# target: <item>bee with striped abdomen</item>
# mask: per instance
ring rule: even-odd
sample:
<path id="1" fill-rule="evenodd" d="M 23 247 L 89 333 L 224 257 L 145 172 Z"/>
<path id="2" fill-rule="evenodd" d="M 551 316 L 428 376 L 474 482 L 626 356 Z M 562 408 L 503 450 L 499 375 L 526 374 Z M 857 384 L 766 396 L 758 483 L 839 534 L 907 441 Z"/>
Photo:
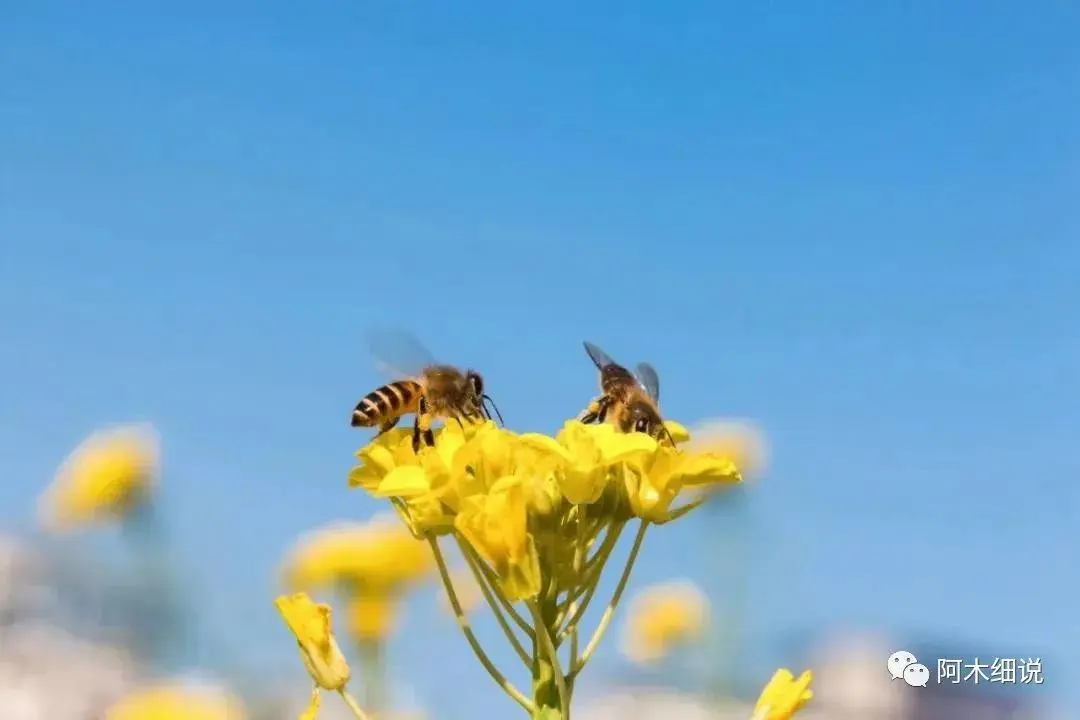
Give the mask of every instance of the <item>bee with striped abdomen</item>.
<path id="1" fill-rule="evenodd" d="M 615 361 L 595 344 L 585 341 L 584 346 L 589 356 L 600 371 L 601 395 L 592 401 L 579 418 L 582 423 L 611 422 L 621 433 L 642 432 L 658 440 L 666 439 L 674 446 L 674 441 L 659 412 L 659 379 L 656 371 L 649 363 L 639 363 L 633 373 Z"/>
<path id="2" fill-rule="evenodd" d="M 368 338 L 370 347 L 381 370 L 397 379 L 367 394 L 357 405 L 352 414 L 351 423 L 352 427 L 378 427 L 377 437 L 396 426 L 404 415 L 414 414 L 412 444 L 414 452 L 419 452 L 422 440 L 428 446 L 434 445 L 433 420 L 437 419 L 475 422 L 491 419 L 491 408 L 502 424 L 502 417 L 494 403 L 486 393 L 482 376 L 473 370 L 462 370 L 453 366 L 437 363 L 423 345 L 405 333 L 371 333 Z M 400 368 L 414 368 L 413 373 Z"/>

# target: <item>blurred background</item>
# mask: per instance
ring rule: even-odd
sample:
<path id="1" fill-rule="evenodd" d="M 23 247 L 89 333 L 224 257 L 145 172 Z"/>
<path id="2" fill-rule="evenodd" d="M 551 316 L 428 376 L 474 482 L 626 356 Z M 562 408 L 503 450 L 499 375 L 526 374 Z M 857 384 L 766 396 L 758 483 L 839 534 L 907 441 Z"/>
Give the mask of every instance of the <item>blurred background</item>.
<path id="1" fill-rule="evenodd" d="M 387 508 L 346 486 L 353 452 L 369 438 L 345 422 L 356 401 L 380 382 L 362 343 L 366 327 L 394 324 L 414 332 L 444 361 L 479 367 L 511 428 L 552 432 L 590 400 L 597 380 L 580 342 L 589 338 L 626 363 L 649 359 L 660 370 L 665 414 L 690 426 L 713 417 L 750 418 L 769 443 L 759 477 L 647 542 L 630 591 L 685 577 L 703 598 L 676 643 L 644 661 L 612 639 L 582 680 L 577 717 L 744 717 L 776 666 L 815 670 L 818 697 L 805 712 L 811 718 L 1054 718 L 1080 703 L 1079 625 L 1075 620 L 1080 398 L 1080 334 L 1075 321 L 1080 263 L 1080 10 L 1067 3 L 638 3 L 282 3 L 11 2 L 0 7 L 0 718 L 91 719 L 145 687 L 199 687 L 260 718 L 297 717 L 310 692 L 293 642 L 272 604 L 297 539 L 334 521 L 366 522 Z M 419 567 L 374 629 L 348 625 L 349 605 L 336 605 L 353 654 L 369 653 L 388 715 L 453 719 L 514 712 L 478 665 Z M 42 497 L 67 455 L 93 431 L 117 423 L 152 423 L 161 446 L 153 499 L 122 519 L 75 528 L 42 522 Z M 903 648 L 935 671 L 937 659 L 1040 658 L 1045 681 L 908 687 L 888 677 L 886 657 Z M 512 659 L 490 617 L 477 613 L 478 634 L 498 662 Z M 326 718 L 345 717 L 335 698 L 326 699 Z"/>

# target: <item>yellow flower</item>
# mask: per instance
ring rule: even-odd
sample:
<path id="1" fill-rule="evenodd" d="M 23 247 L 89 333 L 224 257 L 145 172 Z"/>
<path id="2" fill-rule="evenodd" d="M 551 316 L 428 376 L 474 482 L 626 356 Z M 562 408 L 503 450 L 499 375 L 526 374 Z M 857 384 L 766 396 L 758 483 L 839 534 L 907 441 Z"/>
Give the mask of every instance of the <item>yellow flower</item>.
<path id="1" fill-rule="evenodd" d="M 301 656 L 308 671 L 317 686 L 327 690 L 338 691 L 345 687 L 350 677 L 350 669 L 332 633 L 332 619 L 330 606 L 314 603 L 304 592 L 289 596 L 279 596 L 275 603 L 285 622 L 296 638 Z"/>
<path id="2" fill-rule="evenodd" d="M 554 472 L 561 494 L 570 502 L 576 504 L 592 504 L 600 499 L 609 482 L 609 469 L 616 464 L 643 457 L 655 451 L 657 444 L 652 438 L 640 433 L 620 433 L 610 424 L 587 425 L 574 420 L 567 422 L 554 440 L 550 437 L 538 434 L 521 435 L 521 442 L 535 451 L 546 452 L 546 465 Z"/>
<path id="3" fill-rule="evenodd" d="M 463 455 L 459 452 L 466 444 L 496 429 L 493 422 L 462 425 L 452 423 L 435 431 L 436 445 L 414 454 L 411 445 L 411 431 L 403 431 L 399 434 L 386 433 L 358 452 L 361 464 L 350 473 L 349 485 L 362 487 L 375 497 L 401 499 L 407 507 L 407 521 L 417 533 L 445 534 L 453 528 L 452 510 L 460 505 L 461 485 L 468 482 Z"/>
<path id="4" fill-rule="evenodd" d="M 59 470 L 53 482 L 41 499 L 38 511 L 44 525 L 57 530 L 68 530 L 102 521 L 123 518 L 152 492 L 158 469 L 158 440 L 150 426 L 126 426 L 93 434 L 75 449 Z"/>
<path id="5" fill-rule="evenodd" d="M 140 689 L 116 702 L 106 711 L 105 720 L 243 720 L 245 713 L 243 707 L 237 699 L 222 691 L 211 691 L 207 688 L 189 687 L 179 684 L 164 684 Z"/>
<path id="6" fill-rule="evenodd" d="M 654 453 L 639 460 L 629 462 L 624 478 L 625 490 L 633 515 L 655 522 L 661 522 L 669 518 L 672 501 L 686 488 L 697 489 L 741 483 L 741 476 L 737 467 L 729 457 L 709 451 L 685 451 L 660 445 Z"/>
<path id="7" fill-rule="evenodd" d="M 355 454 L 362 463 L 349 473 L 349 486 L 354 487 L 361 487 L 370 492 L 374 492 L 383 478 L 395 468 L 413 466 L 419 464 L 411 445 L 412 429 L 397 428 L 382 434 Z"/>
<path id="8" fill-rule="evenodd" d="M 797 680 L 787 668 L 776 671 L 764 689 L 755 707 L 752 720 L 789 720 L 807 702 L 813 698 L 813 693 L 809 688 L 812 681 L 812 673 L 806 670 Z"/>
<path id="9" fill-rule="evenodd" d="M 623 646 L 624 653 L 633 663 L 646 664 L 660 660 L 670 654 L 676 647 L 700 638 L 707 622 L 708 602 L 705 596 L 694 584 L 687 581 L 678 581 L 653 586 L 641 592 L 633 601 L 628 611 Z"/>
<path id="10" fill-rule="evenodd" d="M 496 482 L 487 494 L 465 498 L 463 508 L 455 519 L 455 527 L 492 567 L 500 578 L 502 589 L 508 599 L 515 601 L 535 596 L 540 590 L 539 560 L 534 540 L 528 531 L 528 516 L 525 490 L 519 477 L 509 476 Z"/>
<path id="11" fill-rule="evenodd" d="M 433 570 L 433 562 L 427 545 L 411 536 L 396 517 L 380 515 L 365 523 L 338 523 L 327 526 L 301 539 L 284 562 L 285 583 L 292 589 L 312 590 L 342 584 L 357 591 L 381 594 L 399 591 L 427 577 Z"/>
<path id="12" fill-rule="evenodd" d="M 349 631 L 352 638 L 356 641 L 362 643 L 381 641 L 387 638 L 393 631 L 402 599 L 399 595 L 384 594 L 374 595 L 357 594 L 351 597 L 348 602 Z"/>

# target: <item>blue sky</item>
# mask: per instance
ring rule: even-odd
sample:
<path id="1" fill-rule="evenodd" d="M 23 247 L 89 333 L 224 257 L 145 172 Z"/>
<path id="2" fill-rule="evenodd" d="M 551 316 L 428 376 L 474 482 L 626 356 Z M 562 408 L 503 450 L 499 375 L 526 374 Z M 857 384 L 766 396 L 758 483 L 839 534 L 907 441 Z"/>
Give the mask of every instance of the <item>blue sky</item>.
<path id="1" fill-rule="evenodd" d="M 1080 48 L 1074 41 L 1080 13 L 1060 2 L 772 3 L 768 9 L 730 3 L 455 3 L 282 3 L 189 2 L 167 11 L 133 3 L 8 3 L 0 12 L 0 454 L 5 460 L 0 522 L 27 529 L 35 496 L 71 446 L 99 424 L 152 419 L 164 436 L 169 520 L 218 627 L 229 623 L 244 656 L 289 672 L 294 658 L 270 603 L 273 564 L 298 532 L 336 518 L 369 516 L 378 506 L 344 488 L 353 450 L 366 438 L 345 422 L 352 405 L 378 380 L 361 343 L 372 324 L 409 327 L 446 361 L 481 366 L 508 422 L 517 429 L 554 429 L 592 394 L 596 378 L 579 342 L 591 338 L 618 358 L 652 360 L 663 377 L 666 414 L 689 423 L 708 416 L 752 416 L 769 433 L 773 470 L 752 494 L 743 531 L 750 566 L 746 634 L 760 647 L 778 633 L 843 623 L 1046 657 L 1047 689 L 1077 694 L 1076 563 L 1080 397 L 1077 271 L 1080 267 Z M 444 718 L 507 707 L 477 668 L 462 666 L 469 650 L 427 600 L 419 601 L 393 653 L 405 680 Z M 639 583 L 682 573 L 706 578 L 716 523 L 699 518 L 659 535 L 643 555 Z M 468 708 L 450 709 L 457 683 L 476 683 Z M 613 643 L 600 665 L 618 671 Z"/>

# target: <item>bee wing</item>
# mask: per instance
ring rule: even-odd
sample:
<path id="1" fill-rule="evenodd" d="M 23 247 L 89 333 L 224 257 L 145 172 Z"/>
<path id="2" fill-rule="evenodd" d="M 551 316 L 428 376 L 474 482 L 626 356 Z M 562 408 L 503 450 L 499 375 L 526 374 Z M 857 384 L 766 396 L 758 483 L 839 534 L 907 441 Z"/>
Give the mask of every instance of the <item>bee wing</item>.
<path id="1" fill-rule="evenodd" d="M 636 378 L 649 396 L 655 401 L 659 402 L 660 388 L 658 374 L 654 367 L 648 363 L 642 362 L 635 367 L 634 374 Z"/>
<path id="2" fill-rule="evenodd" d="M 378 371 L 393 381 L 418 376 L 426 367 L 436 364 L 434 357 L 428 349 L 411 334 L 402 330 L 377 329 L 366 332 L 366 342 Z"/>
<path id="3" fill-rule="evenodd" d="M 589 341 L 584 341 L 584 346 L 586 351 L 599 370 L 605 367 L 618 364 L 613 359 L 597 346 Z"/>

